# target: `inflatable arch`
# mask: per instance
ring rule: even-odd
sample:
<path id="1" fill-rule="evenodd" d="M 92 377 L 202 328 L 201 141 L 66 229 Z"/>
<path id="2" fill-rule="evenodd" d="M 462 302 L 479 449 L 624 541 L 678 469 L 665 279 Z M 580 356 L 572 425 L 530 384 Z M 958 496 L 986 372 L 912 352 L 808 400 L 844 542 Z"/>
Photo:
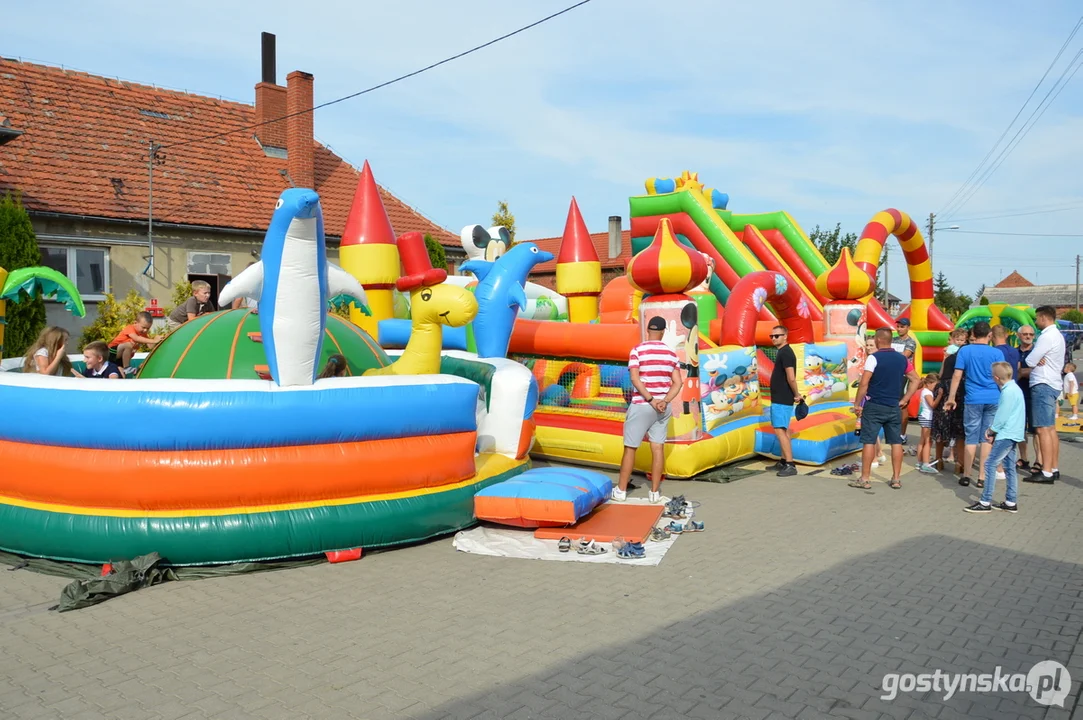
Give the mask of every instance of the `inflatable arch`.
<path id="1" fill-rule="evenodd" d="M 761 271 L 748 274 L 738 281 L 731 292 L 728 304 L 729 309 L 722 322 L 721 345 L 754 346 L 757 322 L 766 303 L 770 302 L 781 324 L 788 329 L 790 344 L 814 342 L 815 338 L 808 305 L 799 288 L 780 273 L 768 271 Z"/>
<path id="2" fill-rule="evenodd" d="M 911 304 L 909 310 L 899 317 L 910 317 L 912 331 L 950 331 L 955 326 L 934 304 L 934 292 L 932 268 L 927 246 L 918 227 L 906 213 L 895 209 L 888 209 L 876 214 L 865 227 L 854 253 L 854 263 L 872 278 L 876 277 L 881 256 L 889 235 L 894 235 L 898 239 L 906 260 L 911 292 Z M 886 318 L 874 318 L 878 322 L 884 323 Z M 895 324 L 888 316 L 885 321 Z"/>

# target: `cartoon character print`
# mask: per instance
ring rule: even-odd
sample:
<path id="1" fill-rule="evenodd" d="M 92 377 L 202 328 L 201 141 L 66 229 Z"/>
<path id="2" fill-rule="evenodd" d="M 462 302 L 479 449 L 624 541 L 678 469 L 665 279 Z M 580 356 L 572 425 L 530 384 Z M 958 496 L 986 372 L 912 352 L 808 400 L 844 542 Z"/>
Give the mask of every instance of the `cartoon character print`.
<path id="1" fill-rule="evenodd" d="M 464 226 L 460 236 L 461 243 L 468 259 L 476 259 L 492 262 L 504 254 L 511 245 L 511 239 L 509 231 L 503 226 L 492 227 L 487 230 L 481 225 Z"/>

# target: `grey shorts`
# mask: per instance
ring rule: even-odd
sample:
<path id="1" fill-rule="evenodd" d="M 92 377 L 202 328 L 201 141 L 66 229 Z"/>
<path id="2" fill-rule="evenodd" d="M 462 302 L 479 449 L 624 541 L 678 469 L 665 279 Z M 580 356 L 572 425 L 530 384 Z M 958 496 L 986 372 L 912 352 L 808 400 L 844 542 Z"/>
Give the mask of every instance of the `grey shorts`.
<path id="1" fill-rule="evenodd" d="M 668 422 L 671 417 L 671 412 L 668 405 L 664 413 L 659 413 L 651 405 L 644 403 L 631 403 L 628 408 L 623 428 L 623 441 L 625 447 L 638 448 L 642 443 L 645 436 L 649 435 L 649 442 L 661 444 L 665 442 L 666 438 Z"/>

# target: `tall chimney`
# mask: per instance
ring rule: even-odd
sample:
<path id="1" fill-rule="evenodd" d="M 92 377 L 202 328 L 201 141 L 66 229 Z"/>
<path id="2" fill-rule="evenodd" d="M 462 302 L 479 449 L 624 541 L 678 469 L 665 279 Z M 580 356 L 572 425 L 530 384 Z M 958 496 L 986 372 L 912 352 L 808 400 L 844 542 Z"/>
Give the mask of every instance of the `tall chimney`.
<path id="1" fill-rule="evenodd" d="M 278 148 L 286 148 L 286 122 L 270 122 L 286 116 L 286 88 L 276 85 L 275 35 L 263 31 L 261 37 L 262 62 L 261 73 L 261 81 L 255 85 L 255 98 L 256 122 L 259 126 L 255 130 L 256 137 L 262 145 Z"/>
<path id="2" fill-rule="evenodd" d="M 617 258 L 620 254 L 622 249 L 622 220 L 621 216 L 609 216 L 608 249 L 608 253 L 609 259 Z"/>
<path id="3" fill-rule="evenodd" d="M 314 188 L 314 160 L 313 103 L 313 76 L 307 72 L 293 71 L 287 77 L 286 109 L 287 113 L 286 128 L 288 171 L 294 186 L 302 188 Z"/>

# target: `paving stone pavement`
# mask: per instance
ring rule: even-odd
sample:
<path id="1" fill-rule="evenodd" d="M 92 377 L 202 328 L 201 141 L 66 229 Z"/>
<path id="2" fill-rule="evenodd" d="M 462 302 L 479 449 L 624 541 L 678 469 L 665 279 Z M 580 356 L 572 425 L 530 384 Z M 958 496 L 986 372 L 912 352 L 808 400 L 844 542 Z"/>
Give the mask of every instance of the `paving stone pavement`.
<path id="1" fill-rule="evenodd" d="M 0 572 L 0 720 L 365 718 L 467 719 L 572 718 L 1060 718 L 1083 713 L 1078 691 L 1083 677 L 1083 522 L 1083 444 L 1062 449 L 1064 480 L 1049 488 L 1022 484 L 1019 515 L 968 516 L 960 510 L 977 495 L 948 476 L 906 475 L 900 492 L 878 482 L 867 493 L 828 473 L 784 479 L 762 474 L 727 484 L 676 482 L 666 489 L 698 500 L 708 532 L 680 538 L 658 568 L 533 561 L 475 556 L 454 552 L 449 538 L 364 557 L 360 562 L 166 584 L 63 615 L 48 611 L 67 580 L 27 572 Z M 1065 664 L 1075 680 L 1064 709 L 1042 707 L 1024 693 L 901 693 L 891 701 L 880 700 L 884 673 L 1025 671 L 1042 659 Z"/>

